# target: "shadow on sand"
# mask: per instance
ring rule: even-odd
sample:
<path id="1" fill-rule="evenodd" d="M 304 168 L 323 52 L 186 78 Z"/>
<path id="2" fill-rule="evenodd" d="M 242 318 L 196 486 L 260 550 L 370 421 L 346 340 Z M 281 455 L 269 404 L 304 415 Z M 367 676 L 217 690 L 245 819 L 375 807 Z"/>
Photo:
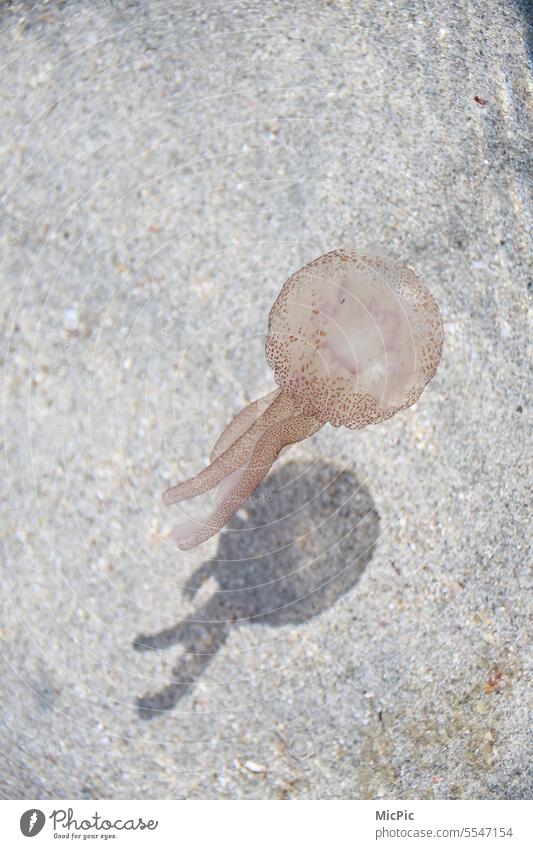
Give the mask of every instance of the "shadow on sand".
<path id="1" fill-rule="evenodd" d="M 169 684 L 159 692 L 141 697 L 137 702 L 140 716 L 146 719 L 173 708 L 194 686 L 214 656 L 224 644 L 235 623 L 275 627 L 303 624 L 333 605 L 356 585 L 372 555 L 379 529 L 379 518 L 369 493 L 351 472 L 319 462 L 310 467 L 296 462 L 288 462 L 269 476 L 245 504 L 245 518 L 237 514 L 220 536 L 217 556 L 197 567 L 183 593 L 192 600 L 201 586 L 210 576 L 216 580 L 217 590 L 195 611 L 194 616 L 154 634 L 139 634 L 133 644 L 137 651 L 164 649 L 179 644 L 182 649 Z"/>

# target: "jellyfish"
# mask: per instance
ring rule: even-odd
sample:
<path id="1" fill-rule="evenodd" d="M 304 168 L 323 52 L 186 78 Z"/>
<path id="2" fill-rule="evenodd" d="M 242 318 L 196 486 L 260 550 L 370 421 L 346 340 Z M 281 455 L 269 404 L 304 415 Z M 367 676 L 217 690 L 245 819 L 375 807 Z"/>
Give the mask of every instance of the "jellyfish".
<path id="1" fill-rule="evenodd" d="M 277 389 L 245 406 L 227 425 L 214 445 L 209 465 L 193 477 L 165 490 L 162 500 L 168 505 L 190 499 L 216 488 L 215 505 L 206 518 L 188 518 L 177 525 L 172 534 L 180 550 L 190 550 L 219 532 L 251 495 L 284 449 L 316 433 L 326 423 L 358 430 L 383 421 L 414 404 L 437 370 L 442 351 L 443 331 L 438 304 L 423 281 L 405 262 L 340 248 L 315 259 L 287 279 L 270 311 L 265 349 L 266 359 L 273 372 Z"/>

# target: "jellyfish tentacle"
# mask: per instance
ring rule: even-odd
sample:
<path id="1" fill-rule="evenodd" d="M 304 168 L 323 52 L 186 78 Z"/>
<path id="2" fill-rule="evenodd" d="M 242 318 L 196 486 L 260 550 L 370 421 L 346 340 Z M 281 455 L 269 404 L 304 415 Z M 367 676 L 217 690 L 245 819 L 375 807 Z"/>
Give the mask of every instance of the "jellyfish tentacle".
<path id="1" fill-rule="evenodd" d="M 210 460 L 212 462 L 219 456 L 243 433 L 254 423 L 280 393 L 280 388 L 277 389 L 255 400 L 242 409 L 229 423 L 223 430 L 217 439 L 211 453 Z"/>
<path id="2" fill-rule="evenodd" d="M 167 505 L 197 496 L 215 487 L 225 478 L 241 467 L 248 459 L 250 453 L 263 433 L 275 422 L 294 414 L 296 409 L 293 402 L 287 393 L 280 391 L 269 405 L 256 420 L 204 469 L 195 476 L 184 481 L 166 490 L 163 494 L 163 501 Z"/>
<path id="3" fill-rule="evenodd" d="M 202 521 L 190 519 L 178 526 L 174 531 L 173 536 L 179 548 L 186 550 L 193 548 L 216 534 L 231 518 L 261 482 L 284 447 L 307 438 L 321 428 L 322 424 L 317 418 L 294 415 L 275 423 L 259 438 L 248 463 L 234 479 L 232 489 L 225 491 L 223 500 L 219 501 L 210 515 Z"/>
<path id="4" fill-rule="evenodd" d="M 211 462 L 219 456 L 243 433 L 250 428 L 254 421 L 260 417 L 280 392 L 279 388 L 247 405 L 226 427 L 216 442 L 211 455 Z M 241 465 L 233 472 L 224 478 L 219 485 L 215 503 L 215 507 L 224 501 L 228 494 L 236 486 L 238 478 L 243 472 L 244 467 L 251 457 L 255 444 L 251 444 L 243 456 Z"/>
<path id="5" fill-rule="evenodd" d="M 211 513 L 208 518 L 216 512 L 220 505 L 224 503 L 231 493 L 239 484 L 239 482 L 245 471 L 245 467 L 241 466 L 224 478 L 222 482 L 218 485 L 216 497 Z M 199 526 L 201 526 L 203 521 L 209 520 L 195 519 L 191 517 L 186 517 L 174 526 L 171 536 L 179 545 L 179 540 L 183 539 L 187 539 L 196 533 Z"/>

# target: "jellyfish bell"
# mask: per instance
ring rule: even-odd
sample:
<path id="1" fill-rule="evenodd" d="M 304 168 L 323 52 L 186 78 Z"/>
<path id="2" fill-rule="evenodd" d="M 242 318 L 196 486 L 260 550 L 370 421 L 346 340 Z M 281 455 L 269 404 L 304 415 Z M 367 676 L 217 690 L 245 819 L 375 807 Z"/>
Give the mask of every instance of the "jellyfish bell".
<path id="1" fill-rule="evenodd" d="M 279 454 L 287 446 L 310 436 L 325 423 L 359 429 L 384 420 L 414 404 L 436 371 L 442 351 L 443 333 L 438 305 L 422 280 L 404 262 L 338 249 L 311 262 L 288 278 L 270 311 L 265 353 L 279 389 L 245 407 L 227 426 L 215 444 L 210 465 L 194 477 L 167 490 L 163 496 L 166 504 L 180 502 L 218 486 L 216 505 L 205 520 L 188 519 L 176 528 L 173 534 L 180 549 L 191 549 L 219 531 L 259 484 Z"/>
<path id="2" fill-rule="evenodd" d="M 425 285 L 404 262 L 338 250 L 318 258 L 298 271 L 287 280 L 271 310 L 266 348 L 267 361 L 273 370 L 277 384 L 294 398 L 302 411 L 338 426 L 360 428 L 383 420 L 413 404 L 436 371 L 442 348 L 442 326 L 437 304 Z"/>

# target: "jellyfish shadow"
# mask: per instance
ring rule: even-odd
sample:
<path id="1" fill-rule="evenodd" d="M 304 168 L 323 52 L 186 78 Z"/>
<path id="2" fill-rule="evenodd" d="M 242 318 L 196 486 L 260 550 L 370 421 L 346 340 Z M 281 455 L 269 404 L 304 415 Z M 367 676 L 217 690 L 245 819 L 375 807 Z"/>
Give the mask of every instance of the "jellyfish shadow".
<path id="1" fill-rule="evenodd" d="M 197 610 L 194 616 L 153 634 L 139 634 L 132 644 L 136 651 L 163 650 L 179 643 L 183 650 L 174 668 L 171 683 L 159 692 L 145 695 L 136 701 L 140 717 L 146 719 L 173 708 L 194 686 L 225 642 L 236 623 L 274 627 L 302 625 L 333 605 L 356 585 L 372 556 L 379 531 L 379 518 L 372 498 L 353 473 L 319 462 L 311 466 L 292 461 L 275 470 L 244 504 L 246 518 L 237 514 L 221 534 L 217 556 L 197 567 L 183 593 L 186 598 L 193 599 L 207 578 L 215 578 L 217 589 Z"/>

